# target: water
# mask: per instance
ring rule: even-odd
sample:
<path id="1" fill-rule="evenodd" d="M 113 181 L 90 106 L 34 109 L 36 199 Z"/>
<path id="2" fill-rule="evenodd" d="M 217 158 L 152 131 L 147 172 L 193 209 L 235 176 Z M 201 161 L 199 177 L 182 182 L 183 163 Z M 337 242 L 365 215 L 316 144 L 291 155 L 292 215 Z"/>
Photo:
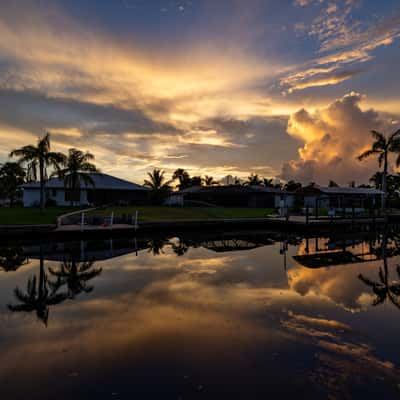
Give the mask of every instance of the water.
<path id="1" fill-rule="evenodd" d="M 244 232 L 232 234 L 187 234 L 181 237 L 162 237 L 62 243 L 44 242 L 13 243 L 0 248 L 0 355 L 0 391 L 2 399 L 120 399 L 264 398 L 268 397 L 322 399 L 376 398 L 397 399 L 400 395 L 400 285 L 397 265 L 400 261 L 400 241 L 394 232 L 323 238 L 305 238 L 265 232 Z"/>

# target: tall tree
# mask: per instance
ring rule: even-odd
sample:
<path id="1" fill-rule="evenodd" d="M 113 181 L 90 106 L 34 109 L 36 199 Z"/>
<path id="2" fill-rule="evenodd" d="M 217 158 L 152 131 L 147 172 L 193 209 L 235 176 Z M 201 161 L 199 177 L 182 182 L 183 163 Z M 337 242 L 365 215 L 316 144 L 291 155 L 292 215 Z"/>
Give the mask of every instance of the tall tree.
<path id="1" fill-rule="evenodd" d="M 218 182 L 214 180 L 215 179 L 211 176 L 205 175 L 204 179 L 203 177 L 203 181 L 206 187 L 207 186 L 213 186 L 218 184 Z"/>
<path id="2" fill-rule="evenodd" d="M 12 207 L 17 197 L 19 190 L 19 186 L 23 184 L 25 179 L 26 174 L 24 169 L 19 163 L 11 162 L 7 162 L 0 166 L 0 192 L 8 199 L 10 203 L 10 207 Z"/>
<path id="3" fill-rule="evenodd" d="M 74 201 L 80 199 L 81 185 L 82 181 L 86 187 L 90 185 L 94 187 L 95 183 L 89 173 L 99 172 L 97 168 L 91 161 L 93 161 L 95 157 L 89 152 L 84 152 L 74 148 L 70 148 L 68 154 L 68 155 L 64 163 L 64 167 L 58 170 L 59 177 L 64 181 L 65 192 L 70 191 L 70 197 L 71 205 L 73 205 Z"/>
<path id="4" fill-rule="evenodd" d="M 328 184 L 328 187 L 337 187 L 339 186 L 335 181 L 331 180 L 330 180 Z"/>
<path id="5" fill-rule="evenodd" d="M 189 173 L 185 170 L 181 168 L 178 168 L 174 173 L 172 177 L 172 180 L 178 180 L 178 185 L 177 185 L 180 190 L 184 189 L 191 186 L 191 179 Z"/>
<path id="6" fill-rule="evenodd" d="M 273 178 L 264 178 L 263 181 L 265 187 L 269 187 L 271 188 L 275 187 L 275 185 L 273 181 L 274 181 Z"/>
<path id="7" fill-rule="evenodd" d="M 153 172 L 148 172 L 149 180 L 144 180 L 144 186 L 145 186 L 151 189 L 151 195 L 155 203 L 160 203 L 167 195 L 171 190 L 171 181 L 167 181 L 164 175 L 166 173 L 158 169 L 154 169 Z"/>
<path id="8" fill-rule="evenodd" d="M 245 184 L 250 186 L 254 186 L 261 185 L 262 181 L 258 174 L 254 174 L 252 173 L 248 178 L 247 182 Z"/>
<path id="9" fill-rule="evenodd" d="M 383 193 L 382 200 L 382 208 L 386 208 L 387 187 L 388 161 L 388 157 L 390 153 L 397 153 L 396 165 L 399 166 L 400 164 L 400 128 L 388 137 L 381 133 L 374 130 L 371 131 L 372 138 L 374 139 L 371 148 L 365 151 L 357 157 L 361 161 L 372 156 L 378 156 L 378 162 L 380 168 L 383 164 L 382 179 L 382 189 Z"/>
<path id="10" fill-rule="evenodd" d="M 291 192 L 297 191 L 297 190 L 302 188 L 302 184 L 300 182 L 296 182 L 292 180 L 290 180 L 284 185 L 284 189 L 287 191 L 293 191 Z"/>
<path id="11" fill-rule="evenodd" d="M 195 176 L 191 178 L 190 179 L 189 185 L 190 187 L 195 186 L 202 186 L 203 181 L 201 177 L 199 176 Z"/>
<path id="12" fill-rule="evenodd" d="M 34 145 L 28 145 L 18 149 L 13 150 L 10 154 L 10 157 L 19 157 L 19 163 L 26 163 L 29 171 L 35 170 L 35 176 L 37 176 L 37 167 L 39 170 L 40 192 L 40 207 L 43 211 L 45 204 L 44 198 L 45 184 L 47 173 L 47 167 L 53 167 L 56 171 L 60 170 L 60 166 L 65 163 L 66 157 L 61 153 L 51 151 L 50 142 L 50 135 L 48 132 L 43 138 L 39 138 L 36 146 Z"/>

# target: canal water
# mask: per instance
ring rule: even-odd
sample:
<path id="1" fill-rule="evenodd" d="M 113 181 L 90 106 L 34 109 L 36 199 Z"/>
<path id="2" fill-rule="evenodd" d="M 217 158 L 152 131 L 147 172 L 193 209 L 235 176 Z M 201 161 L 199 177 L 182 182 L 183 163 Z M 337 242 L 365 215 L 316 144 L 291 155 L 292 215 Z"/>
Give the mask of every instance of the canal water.
<path id="1" fill-rule="evenodd" d="M 307 238 L 270 232 L 202 233 L 168 237 L 114 239 L 74 242 L 33 241 L 6 244 L 0 248 L 0 399 L 114 399 L 287 398 L 328 399 L 399 399 L 400 392 L 400 235 L 392 231 Z"/>

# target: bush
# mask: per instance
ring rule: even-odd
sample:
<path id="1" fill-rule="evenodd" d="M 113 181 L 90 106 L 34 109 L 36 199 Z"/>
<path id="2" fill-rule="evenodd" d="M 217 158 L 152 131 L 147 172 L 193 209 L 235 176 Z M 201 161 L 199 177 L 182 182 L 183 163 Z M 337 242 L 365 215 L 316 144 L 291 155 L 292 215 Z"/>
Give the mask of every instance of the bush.
<path id="1" fill-rule="evenodd" d="M 47 199 L 45 205 L 47 207 L 55 207 L 57 206 L 57 202 L 53 199 Z"/>

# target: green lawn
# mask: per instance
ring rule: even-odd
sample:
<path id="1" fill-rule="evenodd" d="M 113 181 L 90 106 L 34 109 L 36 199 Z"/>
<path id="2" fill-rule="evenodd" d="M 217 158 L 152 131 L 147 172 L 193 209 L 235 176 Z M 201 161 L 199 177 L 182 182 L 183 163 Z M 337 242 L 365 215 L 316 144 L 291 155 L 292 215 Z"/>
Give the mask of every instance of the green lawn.
<path id="1" fill-rule="evenodd" d="M 0 225 L 29 224 L 55 224 L 58 216 L 63 214 L 77 210 L 77 208 L 65 207 L 58 207 L 46 208 L 42 214 L 39 208 L 19 208 L 0 208 Z"/>
<path id="2" fill-rule="evenodd" d="M 138 209 L 139 215 L 139 221 L 185 220 L 237 218 L 250 218 L 265 217 L 272 213 L 273 209 L 257 208 L 218 208 L 196 207 L 155 207 L 151 206 L 141 207 L 115 207 L 104 209 L 95 210 L 91 214 L 96 215 L 109 216 L 113 210 L 115 216 L 121 216 L 124 214 L 132 217 Z M 38 208 L 0 208 L 0 225 L 27 224 L 55 224 L 58 216 L 70 212 L 78 210 L 77 208 L 65 207 L 53 207 L 51 208 L 46 208 L 42 214 Z"/>
<path id="3" fill-rule="evenodd" d="M 259 208 L 223 208 L 201 207 L 162 207 L 148 206 L 146 207 L 115 207 L 93 211 L 93 215 L 100 215 L 109 216 L 113 210 L 115 216 L 127 215 L 131 216 L 135 214 L 137 209 L 139 213 L 139 221 L 151 221 L 174 220 L 186 220 L 209 219 L 245 218 L 250 218 L 265 217 L 272 213 L 273 209 Z"/>

